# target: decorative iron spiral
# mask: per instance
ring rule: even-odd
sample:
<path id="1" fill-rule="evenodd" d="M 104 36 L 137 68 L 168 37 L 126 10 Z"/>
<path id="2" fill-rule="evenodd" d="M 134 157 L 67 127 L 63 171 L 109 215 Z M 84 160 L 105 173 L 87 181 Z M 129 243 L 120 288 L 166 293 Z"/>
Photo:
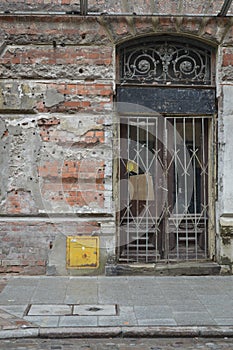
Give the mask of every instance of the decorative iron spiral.
<path id="1" fill-rule="evenodd" d="M 205 84 L 210 83 L 210 51 L 204 49 L 193 47 L 191 45 L 165 41 L 167 42 L 151 43 L 145 44 L 138 47 L 133 47 L 125 48 L 122 52 L 122 58 L 121 81 L 124 82 L 133 83 L 137 82 L 165 84 L 167 83 L 180 84 L 186 83 L 197 84 Z"/>

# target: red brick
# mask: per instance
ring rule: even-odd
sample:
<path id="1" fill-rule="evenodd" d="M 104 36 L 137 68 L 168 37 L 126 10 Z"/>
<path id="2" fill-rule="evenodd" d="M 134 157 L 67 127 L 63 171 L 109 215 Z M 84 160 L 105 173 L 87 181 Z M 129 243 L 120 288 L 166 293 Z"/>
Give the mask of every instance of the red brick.
<path id="1" fill-rule="evenodd" d="M 51 126 L 60 124 L 60 120 L 57 118 L 53 117 L 53 118 L 46 119 L 46 118 L 39 119 L 37 122 L 38 126 L 50 127 Z"/>
<path id="2" fill-rule="evenodd" d="M 223 58 L 222 65 L 225 66 L 233 66 L 233 51 L 230 49 L 224 49 L 223 52 Z"/>

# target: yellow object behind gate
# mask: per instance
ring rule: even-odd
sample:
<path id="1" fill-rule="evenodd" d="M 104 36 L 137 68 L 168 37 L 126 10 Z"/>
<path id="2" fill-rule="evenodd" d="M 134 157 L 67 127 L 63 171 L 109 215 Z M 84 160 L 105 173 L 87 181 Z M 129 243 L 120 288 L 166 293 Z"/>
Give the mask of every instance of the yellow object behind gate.
<path id="1" fill-rule="evenodd" d="M 128 160 L 126 166 L 126 170 L 129 174 L 131 172 L 138 173 L 139 169 L 139 168 L 138 164 L 134 161 L 132 160 Z"/>

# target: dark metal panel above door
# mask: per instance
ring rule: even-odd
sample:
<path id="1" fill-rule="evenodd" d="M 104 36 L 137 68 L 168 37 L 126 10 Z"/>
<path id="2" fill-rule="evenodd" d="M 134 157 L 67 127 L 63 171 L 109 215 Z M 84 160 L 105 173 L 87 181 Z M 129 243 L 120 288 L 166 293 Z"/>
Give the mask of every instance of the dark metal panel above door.
<path id="1" fill-rule="evenodd" d="M 153 112 L 161 113 L 178 114 L 211 115 L 216 112 L 215 95 L 215 89 L 185 88 L 173 88 L 142 86 L 119 86 L 117 89 L 117 102 L 121 102 L 117 105 L 118 113 L 136 113 L 140 112 L 141 108 L 140 106 L 137 110 L 136 105 L 145 107 Z"/>

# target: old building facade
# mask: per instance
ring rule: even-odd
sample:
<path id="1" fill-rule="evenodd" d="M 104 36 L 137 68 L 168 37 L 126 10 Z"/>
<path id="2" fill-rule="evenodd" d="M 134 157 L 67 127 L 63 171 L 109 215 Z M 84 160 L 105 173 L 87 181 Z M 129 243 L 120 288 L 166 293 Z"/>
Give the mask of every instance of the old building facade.
<path id="1" fill-rule="evenodd" d="M 65 275 L 135 273 L 162 273 L 175 266 L 189 267 L 189 274 L 202 265 L 205 271 L 232 273 L 233 255 L 233 161 L 232 156 L 233 104 L 233 4 L 229 1 L 170 0 L 156 1 L 74 1 L 70 0 L 12 1 L 3 0 L 0 5 L 0 135 L 1 158 L 0 197 L 0 272 L 5 273 Z"/>

